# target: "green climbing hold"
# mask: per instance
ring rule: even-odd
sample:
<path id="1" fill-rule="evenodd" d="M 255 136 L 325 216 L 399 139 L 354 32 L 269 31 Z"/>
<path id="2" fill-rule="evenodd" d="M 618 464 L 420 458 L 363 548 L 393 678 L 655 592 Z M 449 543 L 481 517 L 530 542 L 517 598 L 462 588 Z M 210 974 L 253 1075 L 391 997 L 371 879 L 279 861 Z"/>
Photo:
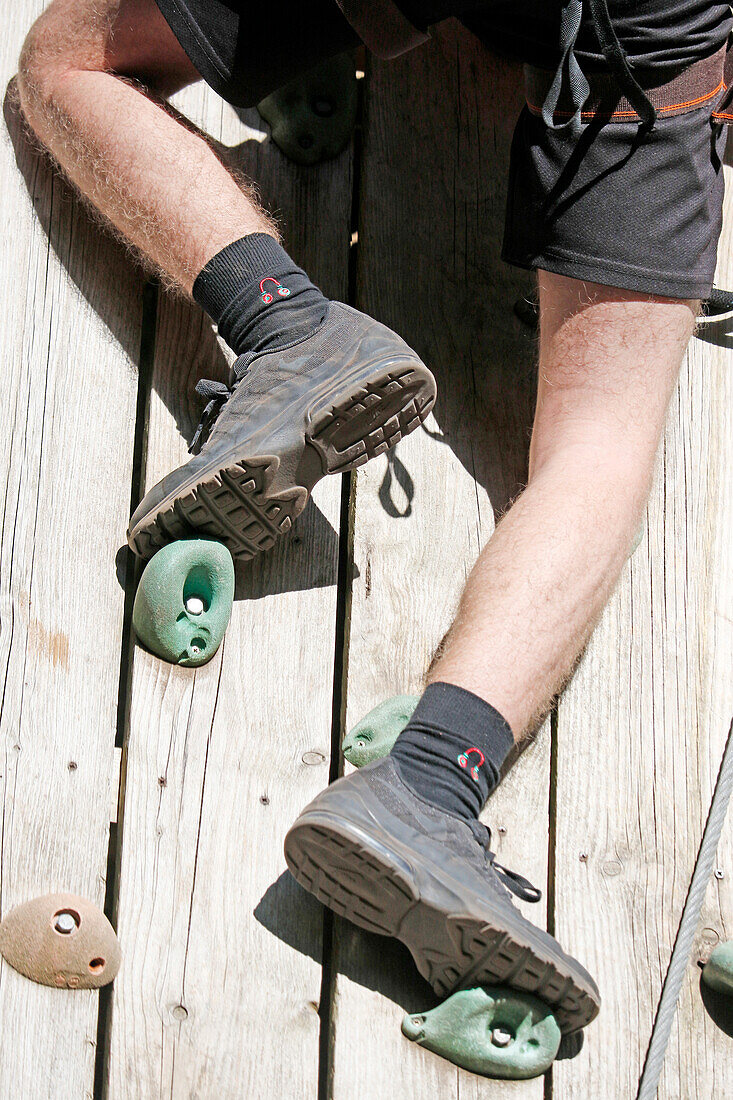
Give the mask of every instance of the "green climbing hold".
<path id="1" fill-rule="evenodd" d="M 477 987 L 456 992 L 431 1011 L 405 1016 L 402 1023 L 402 1032 L 409 1039 L 471 1072 L 489 1077 L 515 1079 L 526 1079 L 540 1076 L 550 1067 L 557 1053 L 561 1037 L 560 1029 L 548 1006 L 533 996 L 500 987 Z"/>
<path id="2" fill-rule="evenodd" d="M 715 949 L 703 969 L 702 976 L 707 985 L 718 993 L 733 996 L 733 940 L 719 944 Z"/>
<path id="3" fill-rule="evenodd" d="M 419 700 L 419 696 L 407 695 L 399 695 L 384 701 L 370 711 L 347 735 L 342 744 L 342 752 L 347 761 L 358 768 L 370 763 L 388 754 L 393 746 L 400 732 L 405 728 Z"/>
<path id="4" fill-rule="evenodd" d="M 157 552 L 144 569 L 136 594 L 133 611 L 133 627 L 140 641 L 156 655 L 169 662 L 189 667 L 199 666 L 210 660 L 219 648 L 230 619 L 234 593 L 234 568 L 231 554 L 222 543 L 205 539 L 189 539 L 170 543 Z"/>
<path id="5" fill-rule="evenodd" d="M 271 125 L 272 140 L 290 160 L 303 165 L 314 165 L 336 157 L 348 144 L 355 125 L 357 109 L 357 85 L 354 62 L 351 54 L 342 54 L 326 61 L 262 100 L 257 106 L 260 116 Z"/>

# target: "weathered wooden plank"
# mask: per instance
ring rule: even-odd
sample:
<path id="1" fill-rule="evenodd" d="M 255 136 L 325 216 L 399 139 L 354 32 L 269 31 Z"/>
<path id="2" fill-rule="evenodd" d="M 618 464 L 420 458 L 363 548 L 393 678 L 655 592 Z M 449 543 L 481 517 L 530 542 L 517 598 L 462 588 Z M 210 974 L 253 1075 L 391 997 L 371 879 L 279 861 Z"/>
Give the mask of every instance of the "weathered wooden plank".
<path id="1" fill-rule="evenodd" d="M 134 366 L 140 344 L 141 282 L 121 249 L 100 234 L 67 188 L 25 140 L 11 86 L 5 101 L 5 125 L 0 142 L 0 191 L 2 198 L 0 342 L 5 360 L 0 425 L 3 500 L 0 563 L 1 712 L 0 721 L 0 872 L 3 913 L 30 897 L 61 889 L 83 894 L 101 906 L 104 902 L 110 807 L 118 778 L 114 750 L 124 595 L 115 573 L 115 554 L 122 541 L 129 507 L 137 382 Z M 99 994 L 50 989 L 33 984 L 0 961 L 0 1013 L 7 1039 L 0 1044 L 0 1097 L 68 1098 L 92 1096 Z M 3 88 L 12 76 L 24 34 L 44 4 L 23 2 L 6 11 L 0 55 Z"/>
<path id="2" fill-rule="evenodd" d="M 687 552 L 684 600 L 685 630 L 681 642 L 692 655 L 683 666 L 687 681 L 687 735 L 681 749 L 691 740 L 686 805 L 694 847 L 688 864 L 690 876 L 708 810 L 733 710 L 733 446 L 733 355 L 725 339 L 720 346 L 696 340 L 690 350 L 689 365 L 676 416 L 681 455 L 681 478 L 687 486 L 687 517 L 691 545 Z M 711 880 L 699 925 L 695 948 L 680 1003 L 679 1014 L 659 1097 L 725 1096 L 733 1080 L 733 1042 L 710 1018 L 701 996 L 698 960 L 707 958 L 716 942 L 733 938 L 733 816 L 729 816 L 718 850 L 716 868 L 724 877 Z M 729 201 L 726 230 L 721 250 L 721 285 L 730 285 L 733 269 L 729 260 L 733 233 L 733 203 Z M 683 425 L 692 426 L 686 439 Z M 675 811 L 667 805 L 668 821 Z M 731 181 L 728 169 L 729 200 Z"/>
<path id="3" fill-rule="evenodd" d="M 556 1093 L 569 1100 L 592 1095 L 634 1097 L 659 996 L 703 828 L 733 708 L 733 547 L 733 413 L 729 322 L 717 324 L 692 343 L 670 411 L 657 482 L 647 514 L 647 534 L 629 564 L 559 709 L 556 884 L 559 934 L 598 977 L 604 1002 L 600 1017 L 587 1032 L 585 1048 L 577 1059 L 556 1064 Z M 731 1040 L 710 1021 L 700 1000 L 699 971 L 692 959 L 659 1090 L 660 1100 L 727 1095 L 733 1075 Z M 699 950 L 713 941 L 732 937 L 733 830 L 728 822 L 718 859 L 726 877 L 711 884 L 698 936 Z M 733 229 L 729 199 L 721 253 L 721 285 L 733 276 L 729 259 Z"/>
<path id="4" fill-rule="evenodd" d="M 432 43 L 392 64 L 373 64 L 367 78 L 358 257 L 358 305 L 397 329 L 422 355 L 437 377 L 439 395 L 434 417 L 390 456 L 359 470 L 356 487 L 353 598 L 350 627 L 347 728 L 379 701 L 395 693 L 420 692 L 425 670 L 452 617 L 467 574 L 494 527 L 494 513 L 505 507 L 524 481 L 534 390 L 533 345 L 511 311 L 527 281 L 501 264 L 499 257 L 509 139 L 521 101 L 517 69 L 490 57 L 467 31 L 449 24 Z M 401 1013 L 428 1008 L 436 1002 L 402 946 L 335 921 L 335 985 L 332 1016 L 333 1094 L 336 1100 L 351 1100 L 356 1082 L 362 1097 L 542 1097 L 543 1081 L 508 1085 L 472 1076 L 408 1042 L 400 1033 Z M 547 876 L 549 771 L 549 729 L 523 756 L 485 811 L 502 860 L 543 885 Z M 527 915 L 542 922 L 541 906 L 530 906 Z"/>
<path id="5" fill-rule="evenodd" d="M 311 1097 L 317 1090 L 323 913 L 286 873 L 282 847 L 285 832 L 300 810 L 328 781 L 334 652 L 340 478 L 322 483 L 291 538 L 262 559 L 238 569 L 237 599 L 222 650 L 208 666 L 196 671 L 169 667 L 137 648 L 134 657 L 119 896 L 119 932 L 128 962 L 114 988 L 109 1097 Z M 182 94 L 180 105 L 210 133 L 230 144 L 245 142 L 236 159 L 247 175 L 259 181 L 265 202 L 284 214 L 288 247 L 332 297 L 346 293 L 352 170 L 348 153 L 330 165 L 305 171 L 288 164 L 273 146 L 251 141 L 233 112 L 201 86 Z M 196 375 L 223 372 L 223 357 L 201 312 L 182 302 L 161 298 L 149 423 L 146 478 L 148 486 L 186 457 L 185 443 L 198 417 L 199 401 L 191 396 Z"/>

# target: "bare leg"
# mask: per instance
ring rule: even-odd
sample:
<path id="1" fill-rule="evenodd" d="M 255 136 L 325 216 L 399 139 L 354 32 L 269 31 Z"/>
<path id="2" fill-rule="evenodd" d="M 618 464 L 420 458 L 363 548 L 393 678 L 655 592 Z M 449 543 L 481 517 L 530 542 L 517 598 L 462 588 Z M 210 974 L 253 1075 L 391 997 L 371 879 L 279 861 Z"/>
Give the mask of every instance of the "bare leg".
<path id="1" fill-rule="evenodd" d="M 639 525 L 650 487 L 656 451 L 663 429 L 668 403 L 693 326 L 697 303 L 654 298 L 540 272 L 541 333 L 539 390 L 530 456 L 530 484 L 500 523 L 471 573 L 443 651 L 430 669 L 428 680 L 450 682 L 474 692 L 494 705 L 506 717 L 517 739 L 530 730 L 563 685 L 615 585 Z"/>
<path id="2" fill-rule="evenodd" d="M 18 81 L 23 112 L 34 132 L 79 189 L 134 247 L 171 281 L 189 293 L 197 273 L 218 250 L 248 233 L 261 232 L 277 235 L 271 221 L 228 171 L 206 140 L 181 124 L 145 90 L 166 96 L 199 78 L 153 0 L 55 0 L 30 30 L 21 55 Z"/>

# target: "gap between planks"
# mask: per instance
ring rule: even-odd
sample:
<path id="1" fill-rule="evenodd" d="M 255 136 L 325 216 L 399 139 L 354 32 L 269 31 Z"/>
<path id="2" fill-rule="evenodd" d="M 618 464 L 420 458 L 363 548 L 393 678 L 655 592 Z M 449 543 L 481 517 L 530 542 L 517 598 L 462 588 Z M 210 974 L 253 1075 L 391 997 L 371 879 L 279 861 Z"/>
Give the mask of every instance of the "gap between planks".
<path id="1" fill-rule="evenodd" d="M 124 550 L 125 590 L 117 711 L 116 737 L 114 754 L 117 783 L 110 808 L 110 829 L 104 911 L 116 932 L 122 849 L 121 843 L 126 781 L 126 741 L 131 697 L 133 654 L 135 646 L 132 616 L 135 593 L 143 566 L 128 547 Z M 147 425 L 149 412 L 155 349 L 159 287 L 156 280 L 149 280 L 143 288 L 142 322 L 138 364 L 138 385 L 130 494 L 130 515 L 141 499 L 145 475 Z M 102 987 L 99 997 L 93 1094 L 94 1100 L 105 1100 L 107 1094 L 111 1029 L 112 987 Z"/>

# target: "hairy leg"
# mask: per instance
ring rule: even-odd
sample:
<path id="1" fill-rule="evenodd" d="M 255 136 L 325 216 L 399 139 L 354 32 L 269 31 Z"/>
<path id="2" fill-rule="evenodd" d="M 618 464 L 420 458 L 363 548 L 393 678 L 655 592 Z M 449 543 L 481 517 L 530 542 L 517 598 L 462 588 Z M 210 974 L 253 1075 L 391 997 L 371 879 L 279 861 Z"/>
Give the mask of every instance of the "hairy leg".
<path id="1" fill-rule="evenodd" d="M 655 456 L 684 351 L 693 329 L 697 303 L 651 297 L 540 272 L 540 367 L 538 397 L 530 455 L 529 484 L 496 529 L 468 579 L 455 620 L 428 675 L 429 682 L 445 681 L 467 689 L 487 700 L 503 714 L 518 739 L 531 730 L 568 677 L 614 587 L 641 520 L 651 483 Z"/>
<path id="2" fill-rule="evenodd" d="M 223 164 L 205 138 L 179 122 L 156 97 L 169 95 L 199 78 L 153 0 L 55 0 L 31 28 L 21 53 L 18 81 L 22 109 L 28 123 L 70 179 L 117 231 L 173 284 L 190 293 L 196 275 L 216 252 L 236 239 L 253 232 L 277 233 L 268 217 Z"/>

